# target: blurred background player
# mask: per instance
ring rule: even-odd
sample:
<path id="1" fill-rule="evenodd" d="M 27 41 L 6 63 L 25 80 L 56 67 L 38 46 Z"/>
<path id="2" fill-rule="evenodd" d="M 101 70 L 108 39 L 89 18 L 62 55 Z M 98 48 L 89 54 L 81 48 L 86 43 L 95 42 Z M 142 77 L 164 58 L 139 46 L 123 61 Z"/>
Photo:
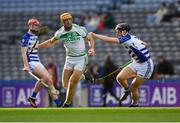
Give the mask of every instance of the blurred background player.
<path id="1" fill-rule="evenodd" d="M 49 74 L 50 75 L 53 82 L 53 87 L 54 85 L 55 89 L 58 89 L 57 82 L 58 81 L 57 78 L 57 68 L 54 61 L 53 56 L 49 55 L 47 61 L 48 59 L 47 63 L 46 68 Z M 45 104 L 46 102 L 47 104 L 46 105 L 50 107 L 53 107 L 53 99 L 52 101 L 51 96 L 47 91 L 45 96 L 46 98 Z"/>
<path id="2" fill-rule="evenodd" d="M 104 105 L 102 106 L 106 107 L 106 102 L 108 91 L 112 97 L 113 96 L 119 103 L 119 106 L 121 106 L 121 102 L 119 98 L 119 96 L 118 98 L 113 90 L 114 88 L 113 89 L 114 83 L 112 82 L 114 82 L 116 77 L 114 77 L 118 74 L 114 74 L 116 75 L 113 75 L 109 77 L 105 78 L 104 82 L 102 83 L 103 87 L 103 95 Z M 104 66 L 104 71 L 103 75 L 104 74 L 103 76 L 105 76 L 109 74 L 118 69 L 118 68 L 114 63 L 112 59 L 111 55 L 108 55 L 105 61 Z"/>
<path id="3" fill-rule="evenodd" d="M 40 27 L 40 23 L 38 19 L 32 18 L 33 19 L 29 19 L 28 24 L 28 28 L 29 28 L 28 32 L 23 35 L 21 42 L 21 49 L 23 62 L 24 66 L 23 70 L 28 73 L 29 72 L 31 72 L 42 80 L 39 80 L 47 84 L 49 89 L 49 93 L 50 93 L 52 99 L 53 99 L 57 106 L 60 106 L 60 101 L 58 98 L 58 94 L 57 96 L 56 90 L 53 85 L 53 82 L 48 72 L 45 68 L 40 61 L 38 54 L 38 50 L 37 45 L 39 42 L 38 38 L 38 34 Z M 44 85 L 40 82 L 37 82 L 35 85 L 32 95 L 28 99 L 32 107 L 37 107 L 35 102 L 36 100 L 36 96 L 37 94 L 43 86 Z"/>
<path id="4" fill-rule="evenodd" d="M 135 36 L 134 36 L 129 33 L 130 29 L 130 28 L 129 24 L 125 23 L 121 23 L 117 25 L 115 29 L 116 37 L 110 37 L 93 33 L 91 33 L 93 36 L 105 42 L 110 43 L 122 44 L 124 47 L 126 49 L 133 60 L 133 62 L 121 70 L 117 76 L 117 80 L 122 86 L 125 90 L 124 93 L 120 99 L 122 101 L 124 101 L 131 92 L 132 99 L 132 102 L 130 106 L 131 107 L 138 107 L 138 90 L 137 90 L 140 85 L 144 83 L 145 80 L 150 78 L 152 74 L 154 66 L 153 65 L 153 61 L 152 61 L 148 50 L 146 47 L 146 43 L 142 41 Z M 134 78 L 130 86 L 128 84 L 127 80 L 133 77 L 135 77 Z"/>
<path id="5" fill-rule="evenodd" d="M 68 89 L 67 90 L 66 99 L 63 105 L 63 107 L 68 107 L 70 106 L 75 92 L 75 88 L 77 84 L 80 80 L 85 69 L 86 65 L 88 61 L 87 56 L 85 45 L 85 41 L 88 41 L 89 47 L 90 47 L 88 51 L 89 55 L 93 55 L 95 54 L 94 47 L 94 43 L 91 37 L 88 36 L 88 31 L 87 33 L 86 28 L 83 27 L 72 23 L 72 15 L 69 13 L 64 13 L 60 15 L 60 20 L 63 25 L 59 30 L 57 30 L 53 38 L 50 39 L 38 45 L 39 48 L 47 48 L 56 44 L 59 42 L 63 42 L 66 49 L 66 59 L 63 71 L 62 80 L 64 88 Z"/>
<path id="6" fill-rule="evenodd" d="M 175 74 L 174 73 L 174 71 L 173 64 L 166 59 L 165 58 L 164 56 L 159 56 L 159 61 L 157 65 L 157 71 L 160 77 L 161 75 L 161 77 L 164 76 L 165 77 L 166 76 Z"/>

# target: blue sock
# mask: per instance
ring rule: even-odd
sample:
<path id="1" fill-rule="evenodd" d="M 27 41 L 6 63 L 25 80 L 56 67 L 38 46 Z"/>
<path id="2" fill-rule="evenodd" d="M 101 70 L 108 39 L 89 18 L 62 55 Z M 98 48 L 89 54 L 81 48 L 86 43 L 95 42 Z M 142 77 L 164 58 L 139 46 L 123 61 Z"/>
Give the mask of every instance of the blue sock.
<path id="1" fill-rule="evenodd" d="M 31 96 L 32 98 L 36 98 L 37 94 L 37 93 L 33 91 L 32 95 Z"/>
<path id="2" fill-rule="evenodd" d="M 58 106 L 62 105 L 61 104 L 61 103 L 60 99 L 56 98 L 58 99 L 54 99 L 55 104 Z"/>

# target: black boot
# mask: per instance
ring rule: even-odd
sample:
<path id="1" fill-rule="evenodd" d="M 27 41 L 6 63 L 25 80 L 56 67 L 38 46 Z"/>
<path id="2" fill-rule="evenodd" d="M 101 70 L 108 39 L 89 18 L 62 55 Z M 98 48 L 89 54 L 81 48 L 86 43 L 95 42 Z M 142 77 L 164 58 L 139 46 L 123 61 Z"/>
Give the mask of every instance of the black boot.
<path id="1" fill-rule="evenodd" d="M 72 106 L 70 101 L 70 103 L 63 102 L 65 103 L 60 107 L 65 108 L 67 108 Z"/>
<path id="2" fill-rule="evenodd" d="M 126 89 L 120 99 L 120 101 L 122 101 L 126 100 L 126 99 L 130 93 L 129 89 L 130 88 Z"/>
<path id="3" fill-rule="evenodd" d="M 139 107 L 139 105 L 137 104 L 132 104 L 128 107 Z"/>
<path id="4" fill-rule="evenodd" d="M 37 100 L 31 97 L 29 97 L 28 100 L 31 106 L 31 107 L 36 108 L 37 108 L 37 106 L 35 102 Z"/>

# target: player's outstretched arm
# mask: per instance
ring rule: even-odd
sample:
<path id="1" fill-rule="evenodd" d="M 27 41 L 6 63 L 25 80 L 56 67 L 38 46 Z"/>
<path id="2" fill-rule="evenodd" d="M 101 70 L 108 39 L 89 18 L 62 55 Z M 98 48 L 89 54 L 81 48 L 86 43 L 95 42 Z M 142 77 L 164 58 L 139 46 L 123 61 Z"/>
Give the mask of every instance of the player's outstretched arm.
<path id="1" fill-rule="evenodd" d="M 88 51 L 89 55 L 93 55 L 91 56 L 95 55 L 94 45 L 95 45 L 93 37 L 91 34 L 88 34 L 87 39 L 86 39 L 88 42 L 89 46 L 89 50 Z"/>
<path id="2" fill-rule="evenodd" d="M 104 35 L 93 33 L 91 33 L 94 37 L 108 43 L 119 43 L 118 38 L 113 37 L 109 37 Z"/>
<path id="3" fill-rule="evenodd" d="M 43 42 L 39 44 L 38 43 L 38 48 L 48 48 L 56 44 L 58 40 L 57 39 L 53 37 L 53 38 L 50 39 Z"/>

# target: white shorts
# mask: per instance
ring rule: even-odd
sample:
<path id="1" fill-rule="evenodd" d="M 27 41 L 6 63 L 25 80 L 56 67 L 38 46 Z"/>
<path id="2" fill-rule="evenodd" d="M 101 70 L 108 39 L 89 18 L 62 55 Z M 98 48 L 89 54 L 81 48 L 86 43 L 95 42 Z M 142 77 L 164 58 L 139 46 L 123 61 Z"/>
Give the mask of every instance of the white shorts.
<path id="1" fill-rule="evenodd" d="M 72 57 L 68 56 L 67 55 L 64 67 L 64 69 L 71 70 L 75 69 L 74 70 L 84 71 L 86 66 L 88 62 L 88 58 L 87 55 L 83 55 L 85 56 L 76 57 Z"/>
<path id="2" fill-rule="evenodd" d="M 31 61 L 30 63 L 29 61 L 29 66 L 31 71 L 33 71 L 34 68 L 37 67 L 37 66 L 42 68 L 45 69 L 44 65 L 40 62 L 36 61 Z"/>
<path id="3" fill-rule="evenodd" d="M 150 58 L 149 60 L 143 63 L 138 63 L 135 61 L 134 61 L 130 64 L 127 66 L 130 68 L 135 72 L 137 73 L 137 76 L 144 78 L 145 78 L 149 79 L 151 76 L 153 72 L 154 68 L 153 62 Z"/>

